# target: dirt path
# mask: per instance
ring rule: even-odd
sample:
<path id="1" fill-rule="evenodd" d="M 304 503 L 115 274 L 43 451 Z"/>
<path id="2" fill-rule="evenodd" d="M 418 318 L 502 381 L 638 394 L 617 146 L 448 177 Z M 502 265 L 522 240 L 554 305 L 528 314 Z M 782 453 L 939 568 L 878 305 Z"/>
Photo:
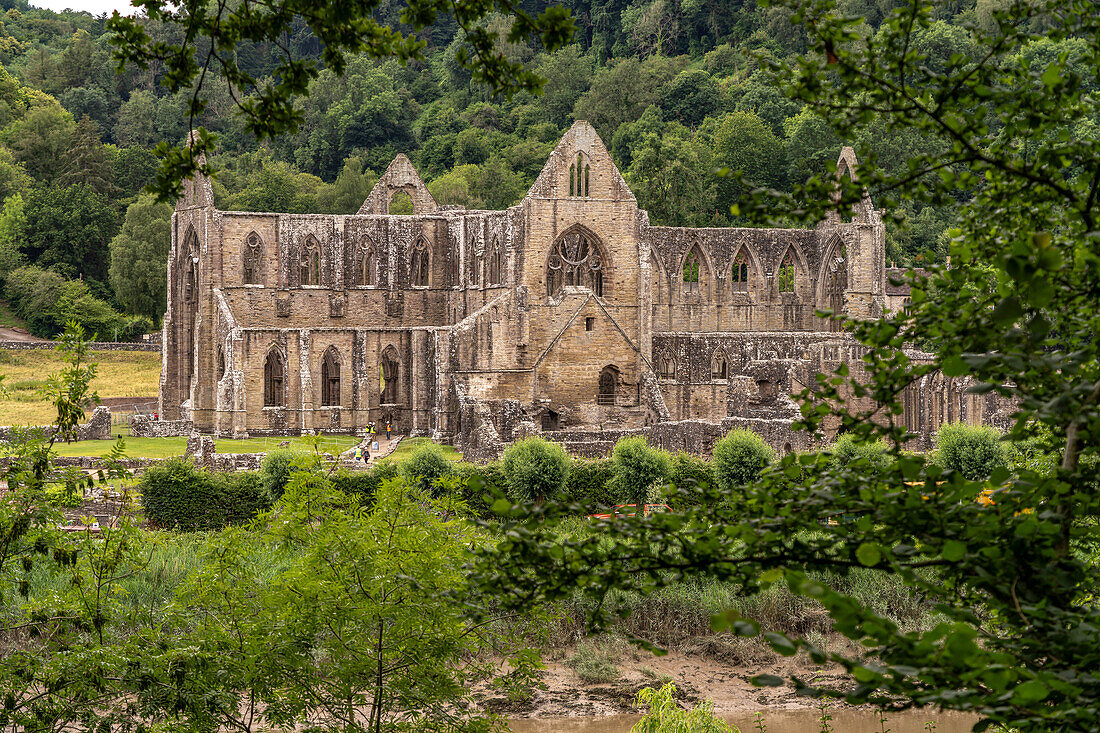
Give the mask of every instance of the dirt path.
<path id="1" fill-rule="evenodd" d="M 49 340 L 39 338 L 21 329 L 14 329 L 7 327 L 0 326 L 0 341 L 36 342 L 43 342 Z"/>

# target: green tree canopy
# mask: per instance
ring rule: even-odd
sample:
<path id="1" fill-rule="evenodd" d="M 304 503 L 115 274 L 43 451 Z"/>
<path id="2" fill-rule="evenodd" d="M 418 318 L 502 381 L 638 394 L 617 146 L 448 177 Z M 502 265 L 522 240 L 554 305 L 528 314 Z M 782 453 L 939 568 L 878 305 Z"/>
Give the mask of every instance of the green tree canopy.
<path id="1" fill-rule="evenodd" d="M 170 248 L 172 207 L 166 204 L 158 204 L 152 196 L 145 194 L 127 208 L 121 231 L 110 241 L 110 281 L 120 304 L 128 313 L 146 316 L 157 322 L 166 308 L 166 265 Z"/>

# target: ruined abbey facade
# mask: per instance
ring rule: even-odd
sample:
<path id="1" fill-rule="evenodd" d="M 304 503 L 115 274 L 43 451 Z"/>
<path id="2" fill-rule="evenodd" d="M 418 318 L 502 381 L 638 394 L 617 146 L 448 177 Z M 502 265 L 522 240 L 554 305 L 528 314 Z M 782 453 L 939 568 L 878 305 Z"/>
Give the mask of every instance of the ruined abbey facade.
<path id="1" fill-rule="evenodd" d="M 473 457 L 492 457 L 507 441 L 539 431 L 581 453 L 601 453 L 622 434 L 643 433 L 662 446 L 705 452 L 716 437 L 734 426 L 754 428 L 778 449 L 805 448 L 807 438 L 789 428 L 798 411 L 790 395 L 843 362 L 858 370 L 863 348 L 814 311 L 828 309 L 867 319 L 902 306 L 906 292 L 888 284 L 883 224 L 870 199 L 809 229 L 693 228 L 652 226 L 591 125 L 578 121 L 563 137 L 522 202 L 504 211 L 475 211 L 437 204 L 405 155 L 396 157 L 355 216 L 218 211 L 207 179 L 189 182 L 173 214 L 160 401 L 163 419 L 188 422 L 199 432 L 230 436 L 362 431 L 369 422 L 391 422 L 398 433 L 427 435 L 453 442 Z M 941 377 L 913 387 L 905 399 L 907 426 L 925 439 L 944 420 L 989 420 L 989 405 Z M 389 214 L 393 198 L 409 196 L 412 214 Z M 840 158 L 840 173 L 854 174 L 855 156 L 846 148 Z"/>

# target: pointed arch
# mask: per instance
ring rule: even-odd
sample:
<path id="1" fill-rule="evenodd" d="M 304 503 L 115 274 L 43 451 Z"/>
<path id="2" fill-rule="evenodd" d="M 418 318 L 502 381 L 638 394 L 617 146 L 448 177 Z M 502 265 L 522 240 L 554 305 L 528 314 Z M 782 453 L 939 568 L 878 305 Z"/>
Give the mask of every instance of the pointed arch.
<path id="1" fill-rule="evenodd" d="M 323 354 L 321 366 L 321 406 L 341 406 L 341 361 L 339 352 L 335 345 L 331 345 Z"/>
<path id="2" fill-rule="evenodd" d="M 256 231 L 252 231 L 246 236 L 242 250 L 242 280 L 244 284 L 263 284 L 263 258 L 264 250 L 263 241 Z"/>
<path id="3" fill-rule="evenodd" d="M 807 263 L 805 257 L 796 243 L 791 242 L 776 262 L 773 278 L 774 290 L 777 294 L 788 293 L 799 295 L 807 293 L 808 280 L 809 276 Z"/>
<path id="4" fill-rule="evenodd" d="M 753 249 L 746 243 L 740 245 L 731 259 L 728 274 L 731 292 L 735 295 L 740 294 L 749 295 L 757 289 L 762 270 L 758 257 Z"/>
<path id="5" fill-rule="evenodd" d="M 321 246 L 316 237 L 311 234 L 305 238 L 300 247 L 299 256 L 299 284 L 303 286 L 319 286 L 321 282 L 322 257 Z"/>
<path id="6" fill-rule="evenodd" d="M 711 363 L 711 379 L 714 381 L 727 381 L 729 377 L 729 361 L 725 351 L 722 347 L 718 347 L 712 356 Z"/>
<path id="7" fill-rule="evenodd" d="M 590 230 L 579 224 L 574 224 L 559 235 L 550 249 L 546 264 L 547 295 L 552 298 L 558 296 L 565 286 L 574 286 L 587 287 L 596 295 L 602 297 L 604 293 L 604 276 L 609 264 L 605 249 L 596 235 Z"/>
<path id="8" fill-rule="evenodd" d="M 272 346 L 264 360 L 264 407 L 285 407 L 285 377 L 286 373 L 285 362 L 281 352 L 277 346 Z"/>
<path id="9" fill-rule="evenodd" d="M 616 396 L 619 390 L 620 374 L 619 368 L 613 364 L 609 364 L 602 369 L 599 376 L 598 383 L 597 403 L 601 405 L 612 405 L 616 404 Z"/>
<path id="10" fill-rule="evenodd" d="M 830 310 L 836 315 L 843 314 L 845 307 L 845 294 L 849 286 L 849 260 L 844 239 L 835 231 L 825 247 L 817 282 L 816 302 L 819 309 Z M 841 323 L 833 318 L 828 320 L 830 330 L 839 331 Z"/>
<path id="11" fill-rule="evenodd" d="M 424 236 L 419 234 L 411 247 L 409 259 L 409 283 L 414 287 L 430 287 L 431 250 Z"/>
<path id="12" fill-rule="evenodd" d="M 675 360 L 667 354 L 659 354 L 657 359 L 658 375 L 660 379 L 675 379 L 676 371 L 677 366 Z"/>
<path id="13" fill-rule="evenodd" d="M 400 360 L 396 349 L 391 344 L 383 350 L 380 361 L 380 400 L 382 404 L 394 404 L 398 402 L 400 371 Z"/>
<path id="14" fill-rule="evenodd" d="M 357 252 L 357 265 L 356 269 L 358 286 L 377 286 L 377 252 L 372 239 L 365 235 L 360 239 Z"/>
<path id="15" fill-rule="evenodd" d="M 577 151 L 575 158 L 571 163 L 569 171 L 569 191 L 571 197 L 586 198 L 590 196 L 591 161 L 589 155 L 582 151 Z"/>
<path id="16" fill-rule="evenodd" d="M 710 295 L 714 270 L 708 256 L 698 242 L 692 244 L 681 260 L 679 273 L 680 291 L 682 296 L 705 297 Z"/>
<path id="17" fill-rule="evenodd" d="M 487 286 L 494 286 L 501 285 L 503 281 L 503 257 L 499 240 L 500 239 L 494 238 L 489 250 L 487 258 Z"/>

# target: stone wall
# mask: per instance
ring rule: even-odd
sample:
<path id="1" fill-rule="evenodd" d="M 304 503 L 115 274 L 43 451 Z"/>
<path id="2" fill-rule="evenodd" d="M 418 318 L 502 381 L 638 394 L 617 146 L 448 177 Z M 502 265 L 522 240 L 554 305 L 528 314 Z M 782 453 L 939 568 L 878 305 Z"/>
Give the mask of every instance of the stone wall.
<path id="1" fill-rule="evenodd" d="M 149 415 L 136 414 L 131 417 L 129 433 L 132 437 L 155 438 L 188 436 L 193 432 L 193 423 L 189 420 L 155 420 Z"/>
<path id="2" fill-rule="evenodd" d="M 111 414 L 110 409 L 104 406 L 99 406 L 94 409 L 91 416 L 87 422 L 78 426 L 76 440 L 80 441 L 87 440 L 111 440 Z M 48 437 L 53 434 L 55 430 L 54 426 L 27 427 L 5 426 L 0 426 L 0 440 L 6 441 L 11 440 L 16 430 L 41 430 L 44 436 Z"/>
<path id="3" fill-rule="evenodd" d="M 91 351 L 135 351 L 158 352 L 162 351 L 159 339 L 154 343 L 142 342 L 89 342 L 87 348 Z M 41 350 L 48 349 L 52 350 L 56 348 L 56 342 L 50 341 L 20 341 L 0 340 L 0 350 Z"/>

